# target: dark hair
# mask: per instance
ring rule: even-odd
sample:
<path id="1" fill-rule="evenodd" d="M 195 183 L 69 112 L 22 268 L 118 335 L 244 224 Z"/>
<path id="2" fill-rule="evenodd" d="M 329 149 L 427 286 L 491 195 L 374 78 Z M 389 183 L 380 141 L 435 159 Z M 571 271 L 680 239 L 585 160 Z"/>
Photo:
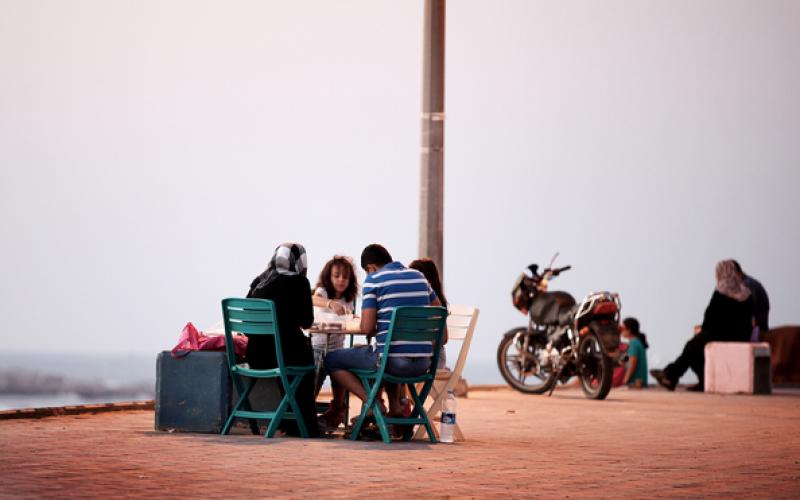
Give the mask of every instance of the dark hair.
<path id="1" fill-rule="evenodd" d="M 638 319 L 631 317 L 623 319 L 623 323 L 633 336 L 639 339 L 642 343 L 646 350 L 649 346 L 649 345 L 646 339 L 646 335 L 640 331 L 640 325 Z"/>
<path id="2" fill-rule="evenodd" d="M 354 267 L 350 258 L 337 255 L 327 262 L 320 273 L 316 288 L 322 287 L 326 291 L 328 298 L 333 299 L 336 297 L 336 292 L 331 279 L 331 275 L 334 267 L 339 267 L 349 273 L 349 281 L 348 286 L 343 293 L 343 297 L 346 302 L 352 302 L 355 298 L 358 291 L 358 284 Z"/>
<path id="3" fill-rule="evenodd" d="M 444 295 L 438 269 L 434 261 L 428 258 L 423 258 L 412 261 L 409 265 L 410 268 L 420 271 L 425 277 L 442 304 L 445 308 L 449 305 Z"/>
<path id="4" fill-rule="evenodd" d="M 732 262 L 737 273 L 744 275 L 742 274 L 744 274 L 742 269 L 740 265 L 737 260 L 732 260 Z"/>
<path id="5" fill-rule="evenodd" d="M 393 260 L 389 252 L 381 244 L 373 243 L 364 248 L 361 255 L 361 265 L 362 269 L 366 270 L 367 265 L 374 265 L 381 267 L 393 261 Z"/>

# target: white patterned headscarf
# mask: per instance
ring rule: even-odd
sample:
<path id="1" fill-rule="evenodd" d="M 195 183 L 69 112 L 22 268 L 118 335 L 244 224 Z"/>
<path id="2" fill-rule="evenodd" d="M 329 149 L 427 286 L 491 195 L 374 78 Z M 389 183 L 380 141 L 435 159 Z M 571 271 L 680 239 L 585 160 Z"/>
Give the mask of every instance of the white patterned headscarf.
<path id="1" fill-rule="evenodd" d="M 307 258 L 305 248 L 301 244 L 293 242 L 286 242 L 281 244 L 276 248 L 272 257 L 265 271 L 255 278 L 250 285 L 250 293 L 267 285 L 280 275 L 295 275 L 306 276 L 307 272 Z"/>
<path id="2" fill-rule="evenodd" d="M 742 274 L 737 270 L 736 263 L 732 260 L 723 260 L 718 263 L 716 267 L 716 280 L 717 278 L 716 290 L 721 294 L 740 302 L 744 301 L 749 297 L 751 292 L 744 284 Z"/>

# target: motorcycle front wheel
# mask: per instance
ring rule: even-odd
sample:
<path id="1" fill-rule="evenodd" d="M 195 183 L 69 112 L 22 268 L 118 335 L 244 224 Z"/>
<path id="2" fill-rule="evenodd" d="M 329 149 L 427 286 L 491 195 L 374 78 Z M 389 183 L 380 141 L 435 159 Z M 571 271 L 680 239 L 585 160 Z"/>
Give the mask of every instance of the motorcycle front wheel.
<path id="1" fill-rule="evenodd" d="M 590 331 L 581 338 L 578 347 L 578 374 L 583 392 L 588 398 L 600 400 L 605 399 L 611 388 L 613 371 L 612 360 L 606 355 L 601 347 L 599 338 L 596 333 Z"/>
<path id="2" fill-rule="evenodd" d="M 505 334 L 498 348 L 497 355 L 498 368 L 505 381 L 513 388 L 523 393 L 540 394 L 549 391 L 556 382 L 555 374 L 551 367 L 542 367 L 539 360 L 539 355 L 544 346 L 540 343 L 530 342 L 527 348 L 527 352 L 524 352 L 524 338 L 527 334 L 527 328 L 520 327 L 511 330 Z"/>

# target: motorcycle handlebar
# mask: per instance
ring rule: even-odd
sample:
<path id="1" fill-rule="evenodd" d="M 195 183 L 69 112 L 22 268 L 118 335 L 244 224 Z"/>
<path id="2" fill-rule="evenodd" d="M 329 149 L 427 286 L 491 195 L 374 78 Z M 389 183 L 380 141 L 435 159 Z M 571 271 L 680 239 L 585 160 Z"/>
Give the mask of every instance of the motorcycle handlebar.
<path id="1" fill-rule="evenodd" d="M 552 269 L 548 268 L 544 269 L 540 275 L 538 272 L 538 264 L 532 264 L 527 267 L 535 278 L 543 278 L 547 276 L 558 276 L 561 272 L 566 271 L 571 269 L 571 265 L 565 266 L 561 268 Z"/>
<path id="2" fill-rule="evenodd" d="M 543 276 L 548 275 L 553 277 L 557 276 L 562 272 L 571 269 L 571 265 L 569 265 L 561 268 L 551 269 L 549 269 L 549 268 L 544 271 Z"/>

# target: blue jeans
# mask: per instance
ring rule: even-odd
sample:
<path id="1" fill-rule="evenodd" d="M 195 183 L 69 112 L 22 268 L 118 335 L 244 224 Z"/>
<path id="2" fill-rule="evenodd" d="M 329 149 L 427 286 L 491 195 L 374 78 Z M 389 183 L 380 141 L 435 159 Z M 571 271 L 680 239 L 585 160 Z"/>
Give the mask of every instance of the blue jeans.
<path id="1" fill-rule="evenodd" d="M 341 349 L 327 353 L 325 360 L 325 369 L 329 374 L 340 370 L 363 369 L 377 369 L 380 362 L 380 353 L 371 346 L 363 346 L 353 348 Z M 412 377 L 421 375 L 427 372 L 430 367 L 431 357 L 394 357 L 390 356 L 387 361 L 386 372 L 399 377 Z"/>

